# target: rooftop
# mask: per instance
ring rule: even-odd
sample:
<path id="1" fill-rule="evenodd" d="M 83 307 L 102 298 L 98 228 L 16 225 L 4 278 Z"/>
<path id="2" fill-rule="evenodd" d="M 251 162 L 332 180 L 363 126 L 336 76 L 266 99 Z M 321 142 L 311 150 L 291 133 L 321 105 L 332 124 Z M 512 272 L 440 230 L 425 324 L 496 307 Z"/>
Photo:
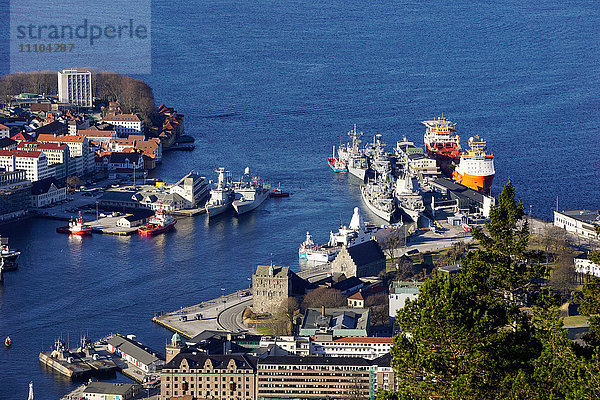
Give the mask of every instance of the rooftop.
<path id="1" fill-rule="evenodd" d="M 385 260 L 385 255 L 376 241 L 372 240 L 365 241 L 366 242 L 347 248 L 348 253 L 357 266 L 366 265 L 371 263 L 382 259 Z"/>
<path id="2" fill-rule="evenodd" d="M 141 154 L 133 152 L 112 152 L 109 157 L 109 162 L 112 163 L 124 163 L 128 161 L 133 164 L 138 163 L 141 156 Z"/>
<path id="3" fill-rule="evenodd" d="M 13 156 L 20 157 L 35 158 L 39 158 L 42 153 L 41 151 L 35 151 L 13 150 L 6 150 L 0 149 L 0 156 Z"/>
<path id="4" fill-rule="evenodd" d="M 38 195 L 43 194 L 48 192 L 50 188 L 54 185 L 57 189 L 62 188 L 66 185 L 53 177 L 43 179 L 32 183 L 32 195 Z"/>
<path id="5" fill-rule="evenodd" d="M 18 144 L 17 150 L 19 150 L 36 148 L 34 149 L 53 150 L 64 150 L 66 147 L 66 145 L 59 143 L 53 142 L 49 143 L 23 141 Z"/>
<path id="6" fill-rule="evenodd" d="M 237 354 L 227 355 L 209 355 L 198 352 L 197 354 L 189 353 L 181 353 L 175 356 L 165 367 L 175 369 L 179 368 L 181 363 L 184 359 L 188 362 L 190 369 L 203 369 L 206 362 L 209 359 L 214 369 L 227 369 L 231 360 L 235 363 L 237 368 L 242 369 L 256 369 L 256 359 L 253 357 Z"/>
<path id="7" fill-rule="evenodd" d="M 357 277 L 354 276 L 340 281 L 331 287 L 337 290 L 344 291 L 359 286 L 364 285 L 364 282 L 362 281 Z"/>
<path id="8" fill-rule="evenodd" d="M 393 281 L 390 285 L 390 294 L 411 294 L 418 293 L 420 289 L 424 282 L 410 281 Z"/>
<path id="9" fill-rule="evenodd" d="M 103 130 L 91 129 L 89 130 L 79 130 L 77 133 L 78 136 L 93 137 L 116 137 L 116 131 L 112 130 Z"/>
<path id="10" fill-rule="evenodd" d="M 345 337 L 332 340 L 330 341 L 337 343 L 382 343 L 393 344 L 393 337 L 356 337 L 348 336 L 350 337 Z M 331 340 L 316 340 L 315 338 L 315 342 L 328 342 Z"/>
<path id="11" fill-rule="evenodd" d="M 600 210 L 596 209 L 591 209 L 587 210 L 566 210 L 559 213 L 564 215 L 586 223 L 600 223 Z"/>
<path id="12" fill-rule="evenodd" d="M 117 335 L 112 335 L 107 341 L 110 345 L 131 356 L 143 364 L 148 365 L 161 360 L 156 354 L 153 350 L 145 346 L 138 342 L 130 340 L 124 337 Z"/>
<path id="13" fill-rule="evenodd" d="M 96 382 L 89 382 L 83 392 L 84 393 L 90 393 L 112 395 L 119 395 L 123 396 L 127 394 L 130 390 L 136 387 L 141 387 L 141 385 L 122 383 Z"/>
<path id="14" fill-rule="evenodd" d="M 305 313 L 302 325 L 302 330 L 321 330 L 325 331 L 330 330 L 355 330 L 364 331 L 365 335 L 368 328 L 369 316 L 369 310 L 357 308 L 333 308 L 325 309 L 325 316 L 322 315 L 322 309 L 314 308 L 308 308 Z"/>
<path id="15" fill-rule="evenodd" d="M 48 142 L 71 143 L 83 143 L 85 137 L 81 136 L 67 135 L 60 135 L 56 136 L 51 134 L 41 134 L 37 137 L 38 142 Z"/>
<path id="16" fill-rule="evenodd" d="M 355 366 L 369 366 L 370 364 L 368 360 L 358 357 L 331 357 L 309 356 L 299 356 L 292 355 L 288 356 L 269 356 L 258 361 L 258 365 L 315 365 L 326 365 Z"/>
<path id="17" fill-rule="evenodd" d="M 450 191 L 456 195 L 470 199 L 475 201 L 479 203 L 483 203 L 483 194 L 480 193 L 463 185 L 453 181 L 447 178 L 438 178 L 432 181 L 432 185 L 436 185 L 444 188 Z"/>
<path id="18" fill-rule="evenodd" d="M 267 276 L 282 277 L 290 275 L 290 268 L 288 267 L 269 266 L 263 265 L 258 265 L 255 275 L 258 276 Z"/>
<path id="19" fill-rule="evenodd" d="M 38 135 L 47 134 L 52 134 L 56 132 L 63 131 L 66 129 L 66 125 L 64 123 L 57 121 L 55 121 L 48 124 L 42 126 L 36 129 L 35 131 Z"/>
<path id="20" fill-rule="evenodd" d="M 118 114 L 116 115 L 108 115 L 103 119 L 104 121 L 113 122 L 111 121 L 118 122 L 139 122 L 141 121 L 139 117 L 135 114 Z"/>
<path id="21" fill-rule="evenodd" d="M 382 367 L 390 367 L 392 358 L 391 353 L 387 353 L 371 361 L 371 365 L 376 365 Z"/>
<path id="22" fill-rule="evenodd" d="M 14 140 L 10 138 L 0 138 L 0 149 L 12 146 L 18 143 Z"/>

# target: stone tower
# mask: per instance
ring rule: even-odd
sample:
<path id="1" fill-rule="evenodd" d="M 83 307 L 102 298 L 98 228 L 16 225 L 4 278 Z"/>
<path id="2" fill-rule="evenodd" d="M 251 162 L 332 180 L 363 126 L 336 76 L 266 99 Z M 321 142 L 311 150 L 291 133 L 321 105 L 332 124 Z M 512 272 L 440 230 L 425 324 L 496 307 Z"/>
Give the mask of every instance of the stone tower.
<path id="1" fill-rule="evenodd" d="M 171 361 L 177 354 L 179 354 L 184 347 L 181 336 L 177 333 L 174 333 L 171 339 L 171 343 L 166 345 L 166 361 L 167 363 Z"/>

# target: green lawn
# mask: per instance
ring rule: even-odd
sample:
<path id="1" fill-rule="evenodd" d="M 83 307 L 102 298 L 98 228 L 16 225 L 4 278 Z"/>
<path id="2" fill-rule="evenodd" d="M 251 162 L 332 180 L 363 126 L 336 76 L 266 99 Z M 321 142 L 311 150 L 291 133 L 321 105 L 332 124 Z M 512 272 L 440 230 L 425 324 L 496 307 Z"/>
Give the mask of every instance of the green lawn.
<path id="1" fill-rule="evenodd" d="M 574 326 L 587 325 L 588 323 L 588 318 L 585 316 L 579 315 L 575 315 L 577 316 L 569 316 L 564 318 L 564 326 Z"/>

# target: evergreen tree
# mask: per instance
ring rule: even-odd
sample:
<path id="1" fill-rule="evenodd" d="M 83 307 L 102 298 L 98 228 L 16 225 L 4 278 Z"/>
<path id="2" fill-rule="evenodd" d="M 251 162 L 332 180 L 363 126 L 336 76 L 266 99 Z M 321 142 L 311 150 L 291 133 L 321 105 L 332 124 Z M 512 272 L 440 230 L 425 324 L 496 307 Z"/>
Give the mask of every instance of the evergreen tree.
<path id="1" fill-rule="evenodd" d="M 534 302 L 540 299 L 535 294 L 540 292 L 543 280 L 548 277 L 548 270 L 544 265 L 538 262 L 541 258 L 541 253 L 527 250 L 529 235 L 528 223 L 524 218 L 524 208 L 522 203 L 515 200 L 515 192 L 510 178 L 498 198 L 497 204 L 492 208 L 489 219 L 485 224 L 487 235 L 483 229 L 477 228 L 473 230 L 473 237 L 478 240 L 482 248 L 480 255 L 484 261 L 483 266 L 490 281 L 490 289 L 509 300 L 513 301 L 514 305 L 519 305 L 523 302 Z"/>
<path id="2" fill-rule="evenodd" d="M 598 378 L 592 375 L 598 370 L 598 352 L 589 360 L 576 354 L 573 344 L 568 339 L 556 310 L 539 307 L 550 304 L 548 292 L 541 287 L 547 271 L 532 259 L 532 253 L 527 253 L 528 227 L 523 218 L 523 205 L 515 200 L 513 187 L 509 180 L 486 224 L 487 234 L 482 230 L 475 230 L 474 236 L 480 241 L 481 249 L 467 254 L 460 273 L 450 276 L 437 275 L 428 279 L 421 289 L 419 297 L 398 312 L 396 320 L 402 332 L 393 339 L 392 364 L 397 374 L 399 391 L 395 392 L 378 391 L 378 399 L 500 399 L 593 398 L 599 387 L 593 388 Z M 534 303 L 531 312 L 524 312 L 523 301 Z"/>

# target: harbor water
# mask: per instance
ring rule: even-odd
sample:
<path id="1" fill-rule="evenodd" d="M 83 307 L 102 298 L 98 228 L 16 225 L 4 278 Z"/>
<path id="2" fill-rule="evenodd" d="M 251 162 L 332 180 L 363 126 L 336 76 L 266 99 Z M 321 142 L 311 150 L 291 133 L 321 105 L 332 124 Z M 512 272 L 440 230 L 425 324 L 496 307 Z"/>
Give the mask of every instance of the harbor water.
<path id="1" fill-rule="evenodd" d="M 135 76 L 151 84 L 156 100 L 185 113 L 185 131 L 196 139 L 195 151 L 165 153 L 163 163 L 151 175 L 173 182 L 192 169 L 208 176 L 214 168 L 224 166 L 238 178 L 246 166 L 272 184 L 292 193 L 290 199 L 269 199 L 260 209 L 238 218 L 228 214 L 209 222 L 205 215 L 179 219 L 174 232 L 149 238 L 102 236 L 75 238 L 54 232 L 61 222 L 36 219 L 0 226 L 0 234 L 9 236 L 11 246 L 22 250 L 18 271 L 7 273 L 0 289 L 0 337 L 11 336 L 13 347 L 0 351 L 0 400 L 26 399 L 29 381 L 33 381 L 37 399 L 56 399 L 77 385 L 44 369 L 36 358 L 61 335 L 73 346 L 84 332 L 94 339 L 113 332 L 136 335 L 141 342 L 162 351 L 169 333 L 150 321 L 155 313 L 177 309 L 247 286 L 253 269 L 261 262 L 298 267 L 298 248 L 308 229 L 319 244 L 342 222 L 348 223 L 354 206 L 360 206 L 367 219 L 380 224 L 360 202 L 359 182 L 344 174 L 333 174 L 326 165 L 332 146 L 346 141 L 346 134 L 355 122 L 368 141 L 378 132 L 391 148 L 403 135 L 421 145 L 425 128 L 419 122 L 442 114 L 456 123 L 464 147 L 469 136 L 484 136 L 495 158 L 496 174 L 493 189 L 496 195 L 510 176 L 525 207 L 537 216 L 549 219 L 558 195 L 560 209 L 598 208 L 600 196 L 599 95 L 600 79 L 600 3 L 582 1 L 525 3 L 514 0 L 471 2 L 425 2 L 391 1 L 352 3 L 341 1 L 174 1 L 153 3 L 152 75 Z"/>

